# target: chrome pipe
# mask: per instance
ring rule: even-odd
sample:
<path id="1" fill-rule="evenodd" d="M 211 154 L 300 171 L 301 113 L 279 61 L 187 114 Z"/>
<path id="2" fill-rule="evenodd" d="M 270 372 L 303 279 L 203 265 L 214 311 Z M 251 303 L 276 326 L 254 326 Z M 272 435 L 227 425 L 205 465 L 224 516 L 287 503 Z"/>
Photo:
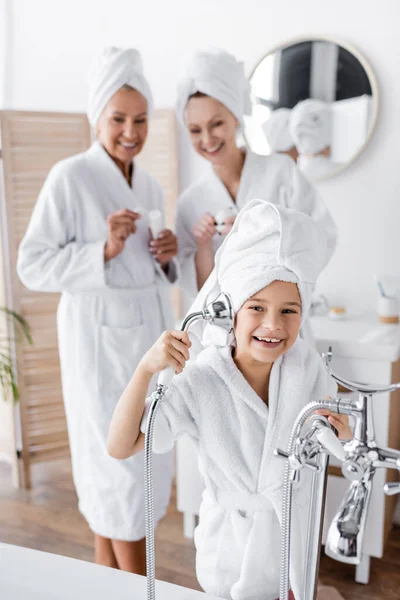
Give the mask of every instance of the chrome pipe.
<path id="1" fill-rule="evenodd" d="M 324 453 L 319 453 L 316 459 L 319 471 L 312 474 L 311 494 L 309 515 L 307 537 L 307 549 L 304 572 L 303 595 L 304 599 L 313 599 L 317 597 L 318 575 L 319 569 L 323 528 L 323 517 L 325 509 L 325 502 L 328 473 L 327 469 L 329 461 L 328 455 Z"/>
<path id="2" fill-rule="evenodd" d="M 291 524 L 292 508 L 292 485 L 296 475 L 292 470 L 294 449 L 302 428 L 309 417 L 318 409 L 325 408 L 334 412 L 338 412 L 338 402 L 331 399 L 316 401 L 307 404 L 300 412 L 292 428 L 286 453 L 277 450 L 276 454 L 287 458 L 285 467 L 282 500 L 282 522 L 281 543 L 280 596 L 280 600 L 288 600 L 290 585 Z M 320 527 L 314 529 L 314 536 L 307 550 L 308 555 L 306 559 L 307 571 L 310 578 L 304 585 L 308 592 L 314 594 L 311 596 L 305 596 L 305 600 L 315 600 L 316 596 L 317 576 L 317 569 L 312 567 L 312 562 L 319 553 Z M 314 491 L 317 496 L 313 500 L 322 512 L 324 505 L 321 492 L 322 483 L 319 481 L 314 483 Z M 327 469 L 327 463 L 322 462 L 320 466 L 310 463 L 306 460 L 303 464 L 315 471 L 315 465 L 319 470 L 313 474 L 325 480 L 326 474 L 320 467 Z M 323 519 L 320 513 L 317 518 L 319 522 Z"/>
<path id="3" fill-rule="evenodd" d="M 329 347 L 328 353 L 322 353 L 322 357 L 328 372 L 338 383 L 350 390 L 359 392 L 361 394 L 372 395 L 381 393 L 394 391 L 400 388 L 400 382 L 384 386 L 351 381 L 339 376 L 333 372 L 330 366 L 333 354 L 332 347 Z"/>

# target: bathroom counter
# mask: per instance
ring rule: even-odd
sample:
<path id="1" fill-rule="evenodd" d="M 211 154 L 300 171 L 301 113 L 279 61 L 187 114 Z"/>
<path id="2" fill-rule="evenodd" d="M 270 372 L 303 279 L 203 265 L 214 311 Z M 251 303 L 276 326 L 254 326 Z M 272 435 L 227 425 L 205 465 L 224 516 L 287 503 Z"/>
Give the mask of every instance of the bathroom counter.
<path id="1" fill-rule="evenodd" d="M 376 361 L 396 362 L 400 357 L 400 324 L 380 324 L 376 315 L 367 315 L 360 317 L 347 316 L 339 320 L 333 320 L 325 316 L 315 316 L 310 318 L 312 327 L 317 343 L 318 352 L 326 352 L 331 344 L 334 355 L 349 358 L 369 359 Z"/>
<path id="2" fill-rule="evenodd" d="M 12 545 L 0 543 L 0 598 L 7 600 L 87 600 L 94 599 L 98 600 L 109 600 L 113 598 L 120 600 L 146 600 L 146 578 L 141 576 L 79 560 Z M 216 597 L 168 583 L 157 581 L 156 586 L 157 600 L 218 600 Z"/>

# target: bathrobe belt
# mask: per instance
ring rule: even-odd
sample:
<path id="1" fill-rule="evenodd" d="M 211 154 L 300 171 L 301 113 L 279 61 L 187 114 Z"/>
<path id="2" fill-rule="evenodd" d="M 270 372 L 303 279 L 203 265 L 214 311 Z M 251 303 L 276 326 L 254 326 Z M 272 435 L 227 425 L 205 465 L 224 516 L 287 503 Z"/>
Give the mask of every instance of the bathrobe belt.
<path id="1" fill-rule="evenodd" d="M 211 492 L 209 489 L 205 492 L 205 496 L 208 495 L 211 500 L 222 507 L 228 510 L 236 510 L 244 513 L 253 512 L 267 512 L 275 510 L 269 498 L 259 493 L 215 490 Z"/>

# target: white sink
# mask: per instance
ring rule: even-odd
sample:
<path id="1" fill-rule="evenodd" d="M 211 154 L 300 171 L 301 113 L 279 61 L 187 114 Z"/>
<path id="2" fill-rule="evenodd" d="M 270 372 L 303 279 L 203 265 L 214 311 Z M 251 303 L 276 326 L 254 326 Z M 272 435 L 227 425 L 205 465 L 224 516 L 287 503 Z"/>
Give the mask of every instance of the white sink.
<path id="1" fill-rule="evenodd" d="M 325 316 L 315 316 L 310 319 L 314 335 L 317 342 L 317 348 L 319 352 L 326 352 L 329 346 L 332 346 L 334 355 L 351 358 L 361 358 L 382 361 L 396 362 L 400 356 L 400 325 L 380 324 L 376 316 L 356 317 L 347 317 L 341 320 L 332 320 Z"/>

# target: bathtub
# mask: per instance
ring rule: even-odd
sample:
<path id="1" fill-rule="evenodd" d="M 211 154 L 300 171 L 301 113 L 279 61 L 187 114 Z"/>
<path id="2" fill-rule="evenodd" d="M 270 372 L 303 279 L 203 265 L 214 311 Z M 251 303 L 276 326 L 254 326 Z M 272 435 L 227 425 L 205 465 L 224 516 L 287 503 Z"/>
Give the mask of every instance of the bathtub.
<path id="1" fill-rule="evenodd" d="M 132 574 L 70 558 L 16 546 L 0 543 L 0 600 L 146 600 L 146 578 L 141 576 Z M 218 600 L 216 597 L 157 580 L 156 587 L 157 600 Z"/>

